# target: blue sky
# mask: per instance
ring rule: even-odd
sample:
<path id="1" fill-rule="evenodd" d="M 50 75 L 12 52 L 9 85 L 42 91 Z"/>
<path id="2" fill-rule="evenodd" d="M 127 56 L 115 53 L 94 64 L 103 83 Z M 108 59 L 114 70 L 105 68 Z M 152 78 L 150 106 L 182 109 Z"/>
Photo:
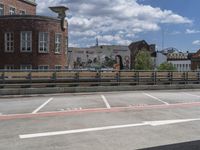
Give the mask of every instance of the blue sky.
<path id="1" fill-rule="evenodd" d="M 100 0 L 53 0 L 43 1 L 35 0 L 38 4 L 38 14 L 43 15 L 55 16 L 55 14 L 48 10 L 48 6 L 63 5 L 69 7 L 70 11 L 68 12 L 69 32 L 69 42 L 70 46 L 83 47 L 94 46 L 95 44 L 96 38 L 98 38 L 100 44 L 104 44 L 129 45 L 131 42 L 144 39 L 149 43 L 155 43 L 158 50 L 169 47 L 174 47 L 183 51 L 197 51 L 200 47 L 200 18 L 198 14 L 199 12 L 200 0 Z"/>
<path id="2" fill-rule="evenodd" d="M 164 9 L 171 10 L 176 13 L 188 18 L 192 20 L 192 24 L 186 25 L 181 24 L 179 25 L 167 24 L 169 25 L 161 25 L 161 26 L 165 32 L 164 37 L 164 42 L 165 47 L 177 47 L 177 48 L 185 51 L 187 50 L 191 51 L 195 51 L 200 48 L 200 42 L 196 42 L 200 40 L 200 22 L 199 11 L 200 1 L 198 0 L 139 0 L 139 3 L 146 5 L 150 5 L 153 7 L 158 7 L 164 10 Z M 147 34 L 143 37 L 150 40 L 148 41 L 152 41 L 148 34 Z M 162 31 L 159 33 L 154 36 L 159 38 L 160 33 L 162 38 Z M 161 43 L 163 43 L 156 40 L 155 40 L 162 48 Z M 187 30 L 192 32 L 186 32 Z"/>

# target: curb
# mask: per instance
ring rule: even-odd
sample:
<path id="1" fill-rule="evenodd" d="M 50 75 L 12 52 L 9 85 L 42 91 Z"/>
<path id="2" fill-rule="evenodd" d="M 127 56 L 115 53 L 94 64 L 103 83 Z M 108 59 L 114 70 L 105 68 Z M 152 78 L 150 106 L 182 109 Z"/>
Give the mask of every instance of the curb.
<path id="1" fill-rule="evenodd" d="M 10 95 L 25 95 L 44 94 L 49 94 L 66 93 L 76 93 L 95 92 L 105 92 L 124 91 L 130 91 L 149 90 L 166 90 L 185 89 L 200 89 L 200 84 L 190 84 L 184 85 L 176 84 L 178 85 L 173 84 L 175 85 L 145 85 L 127 86 L 103 86 L 85 87 L 61 87 L 43 88 L 29 88 L 5 89 L 0 89 L 0 94 L 1 96 Z"/>

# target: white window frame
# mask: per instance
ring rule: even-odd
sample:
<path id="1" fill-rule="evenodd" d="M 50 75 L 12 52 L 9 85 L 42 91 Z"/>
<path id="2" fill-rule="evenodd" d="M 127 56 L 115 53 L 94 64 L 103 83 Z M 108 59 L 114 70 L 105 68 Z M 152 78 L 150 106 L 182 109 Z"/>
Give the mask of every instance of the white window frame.
<path id="1" fill-rule="evenodd" d="M 14 65 L 5 65 L 4 68 L 4 70 L 14 70 Z"/>
<path id="2" fill-rule="evenodd" d="M 24 10 L 20 9 L 19 11 L 19 15 L 26 15 L 26 10 Z M 23 12 L 25 13 L 22 13 Z"/>
<path id="3" fill-rule="evenodd" d="M 62 51 L 62 34 L 60 33 L 56 33 L 55 36 L 55 52 L 56 54 L 60 54 Z M 59 37 L 59 38 L 58 39 L 58 37 Z"/>
<path id="4" fill-rule="evenodd" d="M 62 70 L 62 65 L 55 65 L 55 70 Z"/>
<path id="5" fill-rule="evenodd" d="M 28 65 L 20 65 L 20 70 L 32 70 L 32 65 L 30 64 L 26 64 Z"/>
<path id="6" fill-rule="evenodd" d="M 1 13 L 0 16 L 3 16 L 4 14 L 4 7 L 5 9 L 4 4 L 0 3 L 1 6 L 2 4 L 2 7 L 0 7 L 0 11 L 2 11 L 2 15 Z"/>
<path id="7" fill-rule="evenodd" d="M 49 65 L 39 65 L 38 68 L 38 70 L 44 71 L 45 70 L 49 70 Z M 46 69 L 44 68 L 47 67 Z"/>
<path id="8" fill-rule="evenodd" d="M 49 32 L 39 32 L 38 44 L 39 52 L 40 53 L 49 53 Z M 44 35 L 47 34 L 47 41 L 45 41 L 45 39 Z M 42 35 L 42 40 L 41 37 L 41 33 Z M 47 47 L 45 47 L 45 45 L 46 44 Z M 47 49 L 45 52 L 45 48 Z M 42 51 L 41 49 L 42 47 Z"/>
<path id="9" fill-rule="evenodd" d="M 10 52 L 8 53 L 14 52 L 14 32 L 6 32 L 4 33 L 4 37 L 5 41 L 4 39 L 5 43 L 4 42 L 5 45 L 5 52 Z M 8 37 L 8 33 L 9 35 L 9 40 Z M 13 40 L 12 38 L 13 35 Z"/>
<path id="10" fill-rule="evenodd" d="M 22 31 L 20 35 L 20 51 L 23 52 L 32 52 L 32 32 L 30 31 Z M 24 43 L 25 45 L 25 50 L 23 50 L 23 42 L 26 42 Z M 28 43 L 30 43 L 30 50 L 28 50 Z M 23 40 L 23 36 L 22 38 L 23 34 L 25 34 L 25 40 Z M 28 39 L 28 34 L 30 34 L 30 42 Z"/>
<path id="11" fill-rule="evenodd" d="M 12 6 L 10 6 L 9 9 L 9 15 L 16 15 L 16 8 Z M 15 10 L 12 10 L 13 9 Z"/>

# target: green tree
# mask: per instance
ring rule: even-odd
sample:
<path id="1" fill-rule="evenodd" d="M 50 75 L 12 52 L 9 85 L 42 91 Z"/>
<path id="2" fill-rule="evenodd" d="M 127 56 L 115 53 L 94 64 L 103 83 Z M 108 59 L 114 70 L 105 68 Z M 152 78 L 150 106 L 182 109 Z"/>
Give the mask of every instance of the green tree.
<path id="1" fill-rule="evenodd" d="M 153 68 L 153 63 L 150 53 L 147 51 L 142 50 L 136 55 L 135 64 L 135 70 L 152 70 Z"/>
<path id="2" fill-rule="evenodd" d="M 158 67 L 158 71 L 176 71 L 176 68 L 172 65 L 174 64 L 166 62 L 159 65 L 161 66 Z"/>

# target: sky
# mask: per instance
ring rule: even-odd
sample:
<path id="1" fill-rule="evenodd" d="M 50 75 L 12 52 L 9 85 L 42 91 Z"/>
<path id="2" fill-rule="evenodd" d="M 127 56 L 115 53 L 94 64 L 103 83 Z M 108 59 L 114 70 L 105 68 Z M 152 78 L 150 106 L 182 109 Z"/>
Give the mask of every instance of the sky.
<path id="1" fill-rule="evenodd" d="M 67 18 L 69 26 L 69 47 L 84 47 L 95 46 L 97 37 L 100 45 L 128 45 L 136 41 L 145 40 L 150 44 L 156 44 L 157 50 L 160 50 L 164 48 L 174 47 L 181 51 L 187 51 L 194 52 L 200 49 L 200 19 L 199 12 L 200 0 L 36 0 L 37 4 L 37 11 L 38 15 L 46 15 L 56 17 L 56 14 L 50 11 L 47 7 L 52 6 L 63 5 L 68 7 Z"/>

